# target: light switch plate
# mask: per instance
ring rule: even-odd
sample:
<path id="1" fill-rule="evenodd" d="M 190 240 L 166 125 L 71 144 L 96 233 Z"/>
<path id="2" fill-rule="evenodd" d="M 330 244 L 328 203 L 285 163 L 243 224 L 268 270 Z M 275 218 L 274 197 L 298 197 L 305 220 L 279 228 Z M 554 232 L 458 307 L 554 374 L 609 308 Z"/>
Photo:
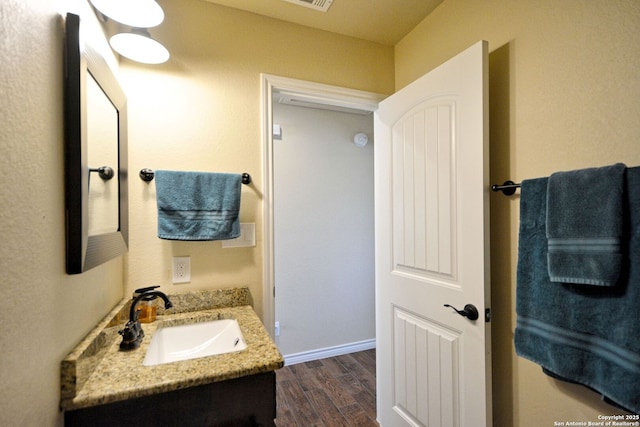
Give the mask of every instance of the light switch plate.
<path id="1" fill-rule="evenodd" d="M 247 247 L 256 247 L 255 232 L 255 223 L 240 223 L 240 236 L 234 239 L 226 240 L 222 240 L 222 248 Z"/>

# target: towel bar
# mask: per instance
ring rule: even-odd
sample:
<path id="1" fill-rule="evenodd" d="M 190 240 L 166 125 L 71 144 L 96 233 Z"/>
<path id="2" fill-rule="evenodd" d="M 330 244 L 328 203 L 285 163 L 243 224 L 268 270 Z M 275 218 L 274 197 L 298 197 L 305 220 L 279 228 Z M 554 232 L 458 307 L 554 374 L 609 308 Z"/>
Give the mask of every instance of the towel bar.
<path id="1" fill-rule="evenodd" d="M 516 189 L 521 187 L 521 184 L 508 180 L 509 181 L 505 181 L 502 185 L 493 184 L 491 188 L 493 192 L 502 191 L 504 195 L 510 196 L 514 194 L 516 190 Z"/>
<path id="2" fill-rule="evenodd" d="M 142 180 L 146 182 L 151 182 L 154 178 L 154 172 L 152 169 L 144 168 L 140 170 L 139 175 Z M 247 173 L 242 173 L 242 183 L 246 185 L 250 184 L 252 181 L 251 175 Z"/>
<path id="3" fill-rule="evenodd" d="M 105 181 L 109 180 L 113 178 L 115 174 L 113 168 L 112 168 L 108 166 L 102 166 L 98 168 L 91 168 L 90 167 L 89 172 L 98 172 L 100 178 L 104 180 Z"/>

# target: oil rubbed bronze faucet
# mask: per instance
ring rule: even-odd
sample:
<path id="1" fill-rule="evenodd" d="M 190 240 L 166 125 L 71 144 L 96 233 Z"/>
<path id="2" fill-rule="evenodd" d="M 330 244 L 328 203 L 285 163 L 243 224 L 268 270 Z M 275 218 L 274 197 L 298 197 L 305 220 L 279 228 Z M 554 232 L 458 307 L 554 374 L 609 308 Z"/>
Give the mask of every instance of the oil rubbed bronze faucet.
<path id="1" fill-rule="evenodd" d="M 132 350 L 138 348 L 144 336 L 144 332 L 138 319 L 139 312 L 136 309 L 137 304 L 142 300 L 149 297 L 157 296 L 163 299 L 165 303 L 164 308 L 168 309 L 174 306 L 169 299 L 162 291 L 150 290 L 141 293 L 134 298 L 131 303 L 130 313 L 130 317 L 124 328 L 118 332 L 122 337 L 122 341 L 120 344 L 120 350 L 123 351 Z"/>

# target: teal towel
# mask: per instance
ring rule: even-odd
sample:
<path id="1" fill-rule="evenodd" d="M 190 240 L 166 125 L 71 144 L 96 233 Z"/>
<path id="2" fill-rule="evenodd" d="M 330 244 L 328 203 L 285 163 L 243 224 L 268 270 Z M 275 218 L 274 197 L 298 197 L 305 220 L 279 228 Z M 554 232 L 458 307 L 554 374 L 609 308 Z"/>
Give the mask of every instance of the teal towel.
<path id="1" fill-rule="evenodd" d="M 623 199 L 625 186 L 624 179 L 626 166 L 620 163 L 610 166 L 555 173 L 548 178 L 547 202 L 548 271 L 552 282 L 571 283 L 601 286 L 616 286 L 622 267 L 621 240 L 623 227 Z"/>
<path id="2" fill-rule="evenodd" d="M 241 174 L 235 174 L 173 171 L 158 170 L 155 174 L 158 215 L 158 237 L 162 239 L 196 241 L 219 240 L 233 239 L 240 235 L 239 213 L 241 194 Z"/>
<path id="3" fill-rule="evenodd" d="M 560 378 L 584 385 L 600 393 L 603 397 L 632 412 L 640 413 L 640 315 L 640 205 L 640 168 L 629 168 L 626 174 L 626 193 L 623 206 L 627 220 L 622 240 L 627 248 L 625 262 L 630 265 L 621 275 L 618 285 L 614 287 L 588 286 L 551 282 L 547 271 L 546 210 L 547 178 L 523 181 L 521 189 L 516 305 L 517 321 L 514 339 L 517 354 L 540 365 L 544 371 Z"/>

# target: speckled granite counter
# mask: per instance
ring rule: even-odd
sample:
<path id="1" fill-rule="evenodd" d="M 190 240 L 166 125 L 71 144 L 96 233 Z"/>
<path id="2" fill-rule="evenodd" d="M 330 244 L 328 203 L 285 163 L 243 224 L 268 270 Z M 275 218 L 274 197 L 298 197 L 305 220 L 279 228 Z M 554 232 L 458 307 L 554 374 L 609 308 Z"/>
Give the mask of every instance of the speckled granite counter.
<path id="1" fill-rule="evenodd" d="M 146 334 L 139 348 L 128 352 L 119 351 L 120 335 L 116 332 L 124 326 L 123 313 L 128 313 L 129 300 L 123 300 L 61 363 L 61 409 L 66 410 L 77 409 L 232 379 L 276 370 L 284 365 L 284 360 L 254 311 L 248 304 L 248 289 L 235 287 L 227 292 L 207 291 L 169 296 L 177 308 L 165 311 L 160 310 L 156 322 L 141 325 Z M 153 334 L 160 327 L 226 318 L 237 319 L 247 346 L 243 351 L 153 366 L 143 366 L 143 360 Z M 231 307 L 218 307 L 222 300 Z M 187 306 L 198 311 L 185 311 Z M 218 297 L 209 295 L 210 292 L 218 293 Z"/>

